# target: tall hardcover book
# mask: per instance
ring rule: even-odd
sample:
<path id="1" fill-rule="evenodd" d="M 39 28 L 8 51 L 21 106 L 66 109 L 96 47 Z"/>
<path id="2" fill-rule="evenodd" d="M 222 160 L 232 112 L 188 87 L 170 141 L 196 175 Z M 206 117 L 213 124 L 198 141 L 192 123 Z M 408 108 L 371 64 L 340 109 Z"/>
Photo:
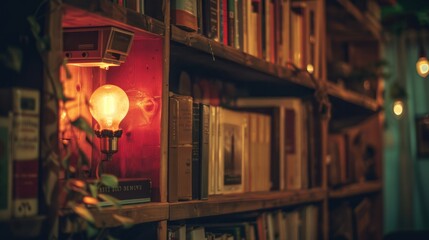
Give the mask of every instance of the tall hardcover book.
<path id="1" fill-rule="evenodd" d="M 306 125 L 304 122 L 304 111 L 302 101 L 296 98 L 274 98 L 241 98 L 237 100 L 237 106 L 254 109 L 258 111 L 264 111 L 272 114 L 273 118 L 272 139 L 272 143 L 279 142 L 278 150 L 274 146 L 271 153 L 273 157 L 271 165 L 273 170 L 279 172 L 272 172 L 271 175 L 277 175 L 279 183 L 272 183 L 281 190 L 290 189 L 299 189 L 303 188 L 303 182 L 307 181 L 308 176 L 307 172 L 308 166 L 306 151 L 306 143 L 307 137 L 303 138 L 306 134 Z"/>
<path id="2" fill-rule="evenodd" d="M 190 96 L 173 95 L 170 96 L 169 103 L 169 139 L 168 180 L 169 186 L 168 201 L 173 202 L 179 200 L 188 200 L 192 199 L 192 105 L 193 101 Z"/>
<path id="3" fill-rule="evenodd" d="M 12 167 L 11 146 L 12 116 L 10 113 L 8 117 L 0 117 L 0 220 L 10 219 L 12 210 Z"/>
<path id="4" fill-rule="evenodd" d="M 219 164 L 219 107 L 213 106 L 209 106 L 210 117 L 209 126 L 209 159 L 208 166 L 208 194 L 213 195 L 221 193 L 222 190 L 217 181 L 218 177 L 219 167 L 218 162 Z"/>
<path id="5" fill-rule="evenodd" d="M 38 179 L 40 127 L 40 122 L 39 118 L 40 112 L 40 96 L 39 91 L 35 90 L 18 88 L 4 89 L 0 91 L 2 106 L 2 112 L 7 111 L 13 112 L 12 135 L 12 140 L 11 144 L 12 148 L 13 170 L 13 211 L 12 213 L 14 217 L 24 217 L 37 215 L 38 211 Z"/>
<path id="6" fill-rule="evenodd" d="M 209 141 L 209 125 L 210 117 L 209 106 L 204 104 L 193 102 L 193 115 L 192 138 L 193 136 L 192 145 L 192 199 L 208 199 L 208 181 Z"/>
<path id="7" fill-rule="evenodd" d="M 219 32 L 218 26 L 219 10 L 219 6 L 218 1 L 220 0 L 209 0 L 207 1 L 202 1 L 203 3 L 203 29 L 204 35 L 208 36 L 207 37 L 216 41 L 219 41 Z"/>
<path id="8" fill-rule="evenodd" d="M 200 104 L 196 102 L 193 102 L 192 117 L 192 199 L 200 199 L 200 187 L 201 183 L 200 180 L 201 176 L 200 165 L 201 161 L 200 156 L 200 129 Z"/>
<path id="9" fill-rule="evenodd" d="M 171 5 L 172 23 L 179 27 L 188 31 L 196 31 L 198 30 L 197 7 L 197 1 L 195 0 L 172 0 Z"/>
<path id="10" fill-rule="evenodd" d="M 232 193 L 243 192 L 244 188 L 243 184 L 244 182 L 244 166 L 243 166 L 245 151 L 246 151 L 244 142 L 246 141 L 245 137 L 245 133 L 247 126 L 247 114 L 222 108 L 221 108 L 219 112 L 219 168 L 218 181 L 223 190 L 223 193 Z"/>
<path id="11" fill-rule="evenodd" d="M 246 110 L 256 112 L 249 114 L 249 139 L 250 151 L 249 155 L 251 191 L 267 191 L 271 189 L 276 190 L 285 190 L 286 176 L 286 163 L 284 147 L 285 145 L 285 130 L 284 109 L 278 105 L 277 99 L 242 98 L 237 99 L 237 106 Z M 265 169 L 264 164 L 269 168 L 268 179 L 262 178 L 263 172 L 259 169 Z M 266 124 L 263 120 L 260 115 L 266 115 Z"/>
<path id="12" fill-rule="evenodd" d="M 208 189 L 209 185 L 208 180 L 209 175 L 208 171 L 209 167 L 209 155 L 210 133 L 210 109 L 208 105 L 204 104 L 200 104 L 200 137 L 199 141 L 200 147 L 200 183 L 201 181 L 200 188 L 200 199 L 208 199 Z"/>

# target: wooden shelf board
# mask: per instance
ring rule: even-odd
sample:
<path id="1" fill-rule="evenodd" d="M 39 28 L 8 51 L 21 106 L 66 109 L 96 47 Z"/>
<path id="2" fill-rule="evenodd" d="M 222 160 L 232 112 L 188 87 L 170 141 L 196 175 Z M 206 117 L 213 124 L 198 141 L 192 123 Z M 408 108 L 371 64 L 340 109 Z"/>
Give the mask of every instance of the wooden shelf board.
<path id="1" fill-rule="evenodd" d="M 112 25 L 132 31 L 135 33 L 136 37 L 145 37 L 150 38 L 164 36 L 165 27 L 163 23 L 155 19 L 145 15 L 140 14 L 132 10 L 124 8 L 110 1 L 104 0 L 94 0 L 90 1 L 84 0 L 64 0 L 63 9 L 63 18 L 62 23 L 63 27 L 85 27 L 108 26 Z"/>
<path id="2" fill-rule="evenodd" d="M 101 227 L 112 227 L 121 226 L 121 223 L 113 218 L 111 214 L 116 214 L 127 217 L 133 219 L 135 224 L 142 223 L 158 221 L 167 220 L 169 215 L 169 207 L 168 203 L 145 203 L 141 204 L 134 204 L 122 206 L 121 208 L 109 207 L 105 207 L 100 210 L 92 209 L 92 215 L 93 213 L 96 222 L 96 226 Z"/>
<path id="3" fill-rule="evenodd" d="M 339 189 L 331 190 L 329 192 L 329 198 L 332 199 L 336 199 L 349 197 L 376 192 L 378 192 L 382 190 L 382 182 L 380 181 L 369 181 L 371 182 L 366 182 L 347 185 Z"/>
<path id="4" fill-rule="evenodd" d="M 328 92 L 330 96 L 336 97 L 342 100 L 362 107 L 374 112 L 378 110 L 380 106 L 378 104 L 376 100 L 358 93 L 349 90 L 330 82 L 328 82 Z"/>
<path id="5" fill-rule="evenodd" d="M 173 41 L 205 53 L 205 60 L 200 56 L 198 60 L 214 64 L 218 61 L 226 60 L 237 64 L 250 70 L 260 71 L 268 76 L 265 78 L 274 78 L 279 82 L 284 81 L 309 88 L 314 88 L 314 85 L 309 78 L 298 77 L 294 76 L 292 69 L 268 62 L 263 59 L 247 54 L 240 50 L 209 39 L 202 35 L 197 33 L 185 31 L 173 25 L 171 27 L 172 32 L 171 36 Z M 187 57 L 182 55 L 176 57 Z M 264 82 L 264 79 L 260 80 Z"/>
<path id="6" fill-rule="evenodd" d="M 211 216 L 234 213 L 252 211 L 281 207 L 298 204 L 322 201 L 325 197 L 325 191 L 318 188 L 316 189 L 295 191 L 273 192 L 250 193 L 215 196 L 211 196 L 208 200 L 188 201 L 184 202 L 170 203 L 170 220 L 178 220 L 191 218 Z"/>

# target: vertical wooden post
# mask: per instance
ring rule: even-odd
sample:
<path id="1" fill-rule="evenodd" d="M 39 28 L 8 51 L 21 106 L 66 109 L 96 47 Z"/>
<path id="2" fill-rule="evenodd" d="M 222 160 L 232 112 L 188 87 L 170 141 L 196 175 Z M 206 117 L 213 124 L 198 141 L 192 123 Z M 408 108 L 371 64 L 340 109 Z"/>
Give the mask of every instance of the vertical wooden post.
<path id="1" fill-rule="evenodd" d="M 165 28 L 163 50 L 163 71 L 162 94 L 162 110 L 161 114 L 162 118 L 161 123 L 161 147 L 160 190 L 160 202 L 167 202 L 168 184 L 168 168 L 167 170 L 168 162 L 168 114 L 169 84 L 170 62 L 170 43 L 171 39 L 170 22 L 170 0 L 163 0 L 163 6 L 164 22 Z M 158 225 L 158 240 L 167 240 L 167 221 L 161 221 Z"/>
<path id="2" fill-rule="evenodd" d="M 163 7 L 165 30 L 164 36 L 163 53 L 163 72 L 162 95 L 162 106 L 161 135 L 161 156 L 160 191 L 160 195 L 161 202 L 167 202 L 167 187 L 168 173 L 167 169 L 168 163 L 168 106 L 169 84 L 170 60 L 170 43 L 171 39 L 170 34 L 170 0 L 163 0 Z"/>
<path id="3" fill-rule="evenodd" d="M 44 64 L 44 72 L 43 81 L 41 117 L 41 155 L 42 167 L 41 171 L 42 177 L 43 196 L 38 197 L 46 211 L 47 219 L 43 227 L 42 238 L 47 239 L 58 239 L 58 212 L 59 208 L 58 195 L 59 195 L 58 182 L 60 159 L 58 145 L 58 103 L 55 97 L 55 89 L 53 82 L 59 83 L 60 69 L 63 61 L 62 52 L 62 29 L 61 25 L 62 21 L 61 7 L 61 3 L 57 1 L 48 1 L 48 6 L 46 9 L 46 17 L 45 34 L 50 38 L 51 49 L 43 56 Z"/>

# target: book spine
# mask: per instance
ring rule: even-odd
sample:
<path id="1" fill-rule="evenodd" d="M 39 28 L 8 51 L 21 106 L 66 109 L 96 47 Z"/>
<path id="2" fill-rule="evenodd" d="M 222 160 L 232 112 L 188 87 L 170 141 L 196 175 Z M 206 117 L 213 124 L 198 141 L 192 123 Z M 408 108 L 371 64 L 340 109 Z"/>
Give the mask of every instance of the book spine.
<path id="1" fill-rule="evenodd" d="M 203 34 L 204 32 L 203 15 L 204 14 L 203 9 L 203 0 L 197 0 L 197 20 L 198 28 L 197 32 L 200 34 Z"/>
<path id="2" fill-rule="evenodd" d="M 235 0 L 227 0 L 227 5 L 228 3 L 227 9 L 228 15 L 227 19 L 228 29 L 228 45 L 231 46 L 236 47 L 235 42 L 235 11 L 236 13 L 235 4 Z"/>
<path id="3" fill-rule="evenodd" d="M 12 169 L 11 146 L 11 141 L 12 117 L 11 113 L 9 117 L 0 117 L 0 220 L 10 219 L 12 210 Z"/>
<path id="4" fill-rule="evenodd" d="M 207 37 L 216 41 L 219 41 L 218 26 L 218 18 L 219 14 L 218 7 L 218 0 L 210 0 L 208 1 L 203 1 L 203 16 L 203 20 L 204 28 L 203 26 L 204 33 Z"/>
<path id="5" fill-rule="evenodd" d="M 229 38 L 228 35 L 228 0 L 221 0 L 222 6 L 221 10 L 222 12 L 222 41 L 224 45 L 228 45 Z"/>
<path id="6" fill-rule="evenodd" d="M 151 201 L 151 193 L 152 183 L 150 179 L 143 178 L 141 179 L 121 179 L 118 184 L 118 186 L 113 188 L 105 186 L 103 186 L 98 189 L 99 193 L 107 194 L 119 200 L 120 203 L 123 204 L 142 203 Z M 110 203 L 102 202 L 101 205 L 104 206 L 108 205 Z"/>
<path id="7" fill-rule="evenodd" d="M 200 168 L 200 161 L 201 163 L 200 154 L 201 150 L 200 141 L 200 133 L 201 135 L 200 128 L 200 104 L 195 102 L 193 103 L 192 124 L 192 199 L 200 199 L 200 183 L 201 185 L 200 177 L 201 173 Z"/>
<path id="8" fill-rule="evenodd" d="M 173 1 L 172 2 L 172 21 L 175 25 L 184 29 L 188 31 L 197 31 L 198 29 L 197 10 L 197 4 L 196 0 L 175 0 Z"/>
<path id="9" fill-rule="evenodd" d="M 40 109 L 40 97 L 39 92 L 35 90 L 13 89 L 13 110 L 14 114 L 13 121 L 12 147 L 13 167 L 13 213 L 14 217 L 24 217 L 37 215 L 38 211 L 38 180 L 39 136 L 40 123 L 39 119 Z"/>
<path id="10" fill-rule="evenodd" d="M 192 199 L 192 98 L 188 96 L 182 96 L 174 95 L 170 97 L 170 112 L 169 153 L 169 201 L 186 200 Z"/>
<path id="11" fill-rule="evenodd" d="M 200 139 L 200 195 L 200 199 L 208 199 L 208 187 L 209 185 L 208 180 L 209 150 L 210 126 L 210 110 L 209 106 L 204 104 L 200 104 L 200 134 L 201 132 Z"/>

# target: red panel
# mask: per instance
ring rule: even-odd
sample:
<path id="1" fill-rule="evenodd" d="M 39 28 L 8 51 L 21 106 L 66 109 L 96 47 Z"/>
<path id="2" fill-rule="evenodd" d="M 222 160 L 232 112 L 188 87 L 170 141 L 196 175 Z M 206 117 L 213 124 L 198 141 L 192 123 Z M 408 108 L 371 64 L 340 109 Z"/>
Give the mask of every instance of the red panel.
<path id="1" fill-rule="evenodd" d="M 111 67 L 107 72 L 106 82 L 117 85 L 123 89 L 129 97 L 130 101 L 130 109 L 127 115 L 120 125 L 123 130 L 123 134 L 119 141 L 119 151 L 113 157 L 112 163 L 106 164 L 106 171 L 123 178 L 138 177 L 151 177 L 154 190 L 159 188 L 160 157 L 161 129 L 161 105 L 163 65 L 162 50 L 162 39 L 150 40 L 135 40 L 125 63 L 118 67 Z"/>

